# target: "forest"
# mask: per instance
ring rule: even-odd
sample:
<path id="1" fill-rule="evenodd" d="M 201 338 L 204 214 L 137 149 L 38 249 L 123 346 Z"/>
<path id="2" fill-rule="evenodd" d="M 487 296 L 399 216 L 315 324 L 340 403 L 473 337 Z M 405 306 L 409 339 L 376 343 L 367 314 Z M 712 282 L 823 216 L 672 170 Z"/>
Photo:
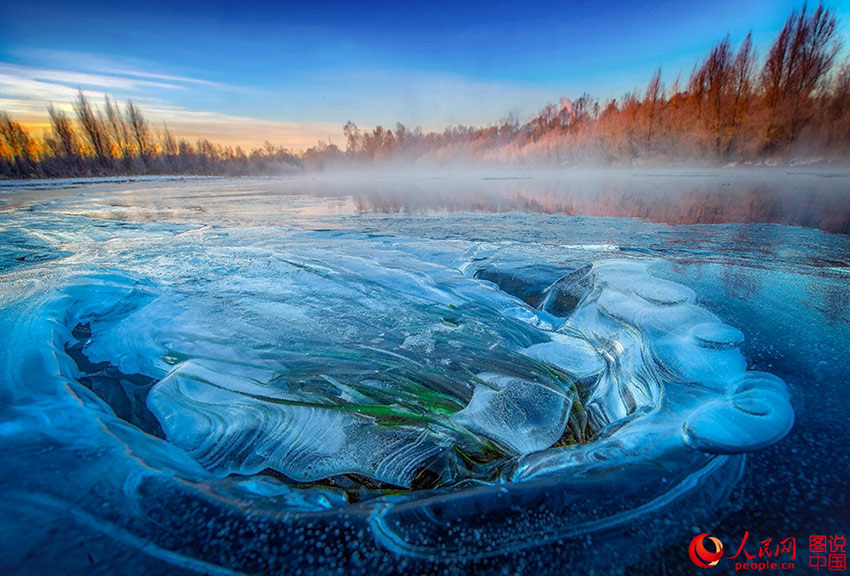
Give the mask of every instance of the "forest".
<path id="1" fill-rule="evenodd" d="M 106 96 L 102 110 L 80 91 L 73 105 L 73 116 L 49 106 L 50 131 L 36 138 L 19 123 L 0 111 L 0 178 L 14 178 L 160 174 L 236 175 L 276 174 L 304 170 L 317 171 L 366 165 L 450 165 L 565 166 L 714 165 L 846 161 L 850 152 L 850 57 L 839 60 L 842 48 L 834 12 L 820 5 L 811 12 L 806 5 L 791 14 L 762 58 L 750 35 L 734 47 L 728 36 L 717 43 L 686 79 L 677 78 L 669 87 L 662 83 L 662 68 L 656 69 L 645 89 L 603 102 L 586 93 L 575 99 L 561 98 L 558 104 L 547 103 L 530 121 L 522 124 L 514 114 L 483 128 L 459 125 L 432 133 L 398 123 L 392 128 L 360 129 L 353 121 L 344 124 L 345 149 L 325 141 L 299 153 L 269 143 L 248 152 L 202 139 L 194 141 L 173 137 L 166 125 L 155 129 L 136 105 L 129 101 L 123 106 Z"/>

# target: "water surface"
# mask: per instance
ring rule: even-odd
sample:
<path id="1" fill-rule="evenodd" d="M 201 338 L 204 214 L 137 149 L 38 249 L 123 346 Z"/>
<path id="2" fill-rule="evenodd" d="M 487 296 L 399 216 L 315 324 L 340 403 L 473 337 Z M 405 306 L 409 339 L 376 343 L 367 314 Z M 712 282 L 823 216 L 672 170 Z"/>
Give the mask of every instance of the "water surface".
<path id="1" fill-rule="evenodd" d="M 64 565 L 70 571 L 257 573 L 273 571 L 393 573 L 409 570 L 561 573 L 561 565 L 604 573 L 690 570 L 686 544 L 699 532 L 711 532 L 730 546 L 748 531 L 754 541 L 843 533 L 848 523 L 846 494 L 848 378 L 842 368 L 850 343 L 850 240 L 847 235 L 846 173 L 763 171 L 435 177 L 151 180 L 0 185 L 0 258 L 4 384 L 1 390 L 3 571 L 38 574 Z M 761 392 L 770 426 L 741 424 L 732 441 L 702 430 L 692 412 L 713 398 L 733 398 L 745 380 Z M 790 400 L 794 426 L 784 438 L 783 407 Z"/>

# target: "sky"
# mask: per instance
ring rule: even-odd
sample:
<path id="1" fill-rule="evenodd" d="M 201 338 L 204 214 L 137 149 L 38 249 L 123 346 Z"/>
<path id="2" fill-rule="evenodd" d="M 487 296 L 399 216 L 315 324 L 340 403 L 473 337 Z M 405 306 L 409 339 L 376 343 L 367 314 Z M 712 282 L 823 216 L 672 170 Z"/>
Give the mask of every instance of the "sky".
<path id="1" fill-rule="evenodd" d="M 644 88 L 656 67 L 661 66 L 665 83 L 671 84 L 680 73 L 684 82 L 692 69 L 727 33 L 735 45 L 750 31 L 762 57 L 791 12 L 803 5 L 797 0 L 662 0 L 651 2 L 553 0 L 514 2 L 498 0 L 467 2 L 288 2 L 154 1 L 146 3 L 0 0 L 0 109 L 38 133 L 46 126 L 46 105 L 69 110 L 78 89 L 102 103 L 104 92 L 122 101 L 133 100 L 157 127 L 165 122 L 175 134 L 252 147 L 267 140 L 299 151 L 323 139 L 343 146 L 342 124 L 350 120 L 362 127 L 405 125 L 434 131 L 456 124 L 484 126 L 514 113 L 524 122 L 547 103 L 588 93 L 603 100 Z M 850 42 L 850 0 L 840 0 L 825 4 L 838 14 L 840 34 Z"/>

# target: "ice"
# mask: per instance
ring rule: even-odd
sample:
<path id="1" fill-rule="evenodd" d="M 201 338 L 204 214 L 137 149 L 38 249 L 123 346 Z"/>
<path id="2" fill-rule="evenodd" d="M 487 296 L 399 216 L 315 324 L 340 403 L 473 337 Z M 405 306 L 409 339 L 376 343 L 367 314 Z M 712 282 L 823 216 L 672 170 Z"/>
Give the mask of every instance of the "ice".
<path id="1" fill-rule="evenodd" d="M 694 337 L 699 341 L 699 345 L 708 348 L 726 348 L 740 345 L 744 339 L 743 333 L 736 328 L 719 322 L 707 322 L 692 327 L 691 332 Z"/>
<path id="2" fill-rule="evenodd" d="M 341 490 L 315 488 L 305 489 L 294 488 L 267 478 L 256 477 L 239 483 L 238 487 L 250 494 L 273 499 L 287 509 L 307 512 L 319 509 L 331 509 L 346 506 L 345 495 Z"/>
<path id="3" fill-rule="evenodd" d="M 700 525 L 724 504 L 744 469 L 743 455 L 781 441 L 795 423 L 790 394 L 770 365 L 748 355 L 766 334 L 726 307 L 733 299 L 703 279 L 687 275 L 667 260 L 645 256 L 666 228 L 645 234 L 634 252 L 613 230 L 633 231 L 637 222 L 582 220 L 568 228 L 561 216 L 500 214 L 338 216 L 319 221 L 274 219 L 275 200 L 259 195 L 240 208 L 218 199 L 253 183 L 159 183 L 175 214 L 147 222 L 151 208 L 132 204 L 144 195 L 109 202 L 84 195 L 50 200 L 49 210 L 20 210 L 3 247 L 0 335 L 4 349 L 0 406 L 3 445 L 0 513 L 6 527 L 24 517 L 28 536 L 58 557 L 72 557 L 82 541 L 108 544 L 104 571 L 118 571 L 125 557 L 138 562 L 138 572 L 173 572 L 175 568 L 224 573 L 284 573 L 294 565 L 364 574 L 502 569 L 501 558 L 526 552 L 547 563 L 555 549 L 570 569 L 589 572 L 604 558 L 643 551 L 644 535 L 608 538 L 644 525 L 655 548 L 683 535 L 670 525 Z M 23 559 L 24 538 L 8 527 L 3 533 L 13 564 Z M 208 194 L 217 214 L 212 222 L 180 197 L 199 203 Z"/>
<path id="4" fill-rule="evenodd" d="M 391 429 L 377 427 L 352 413 L 321 406 L 299 404 L 297 397 L 287 398 L 277 391 L 223 372 L 220 366 L 214 371 L 190 360 L 157 384 L 148 397 L 148 404 L 161 423 L 169 441 L 184 449 L 210 471 L 223 475 L 237 473 L 250 476 L 270 467 L 298 482 L 309 482 L 352 472 L 399 486 L 408 486 L 423 463 L 444 449 L 422 431 L 401 426 Z"/>
<path id="5" fill-rule="evenodd" d="M 692 445 L 705 452 L 723 454 L 743 453 L 759 449 L 774 443 L 787 434 L 793 424 L 794 419 L 784 382 L 769 374 L 748 371 L 742 378 L 740 382 L 724 397 L 713 400 L 699 407 L 687 419 L 685 427 L 686 440 Z"/>
<path id="6" fill-rule="evenodd" d="M 147 401 L 169 441 L 182 447 L 214 474 L 256 474 L 268 468 L 300 483 L 354 474 L 406 488 L 426 469 L 450 484 L 477 473 L 455 458 L 454 447 L 482 456 L 490 442 L 507 458 L 542 451 L 558 443 L 566 431 L 576 390 L 571 381 L 581 383 L 583 411 L 592 430 L 602 432 L 614 425 L 620 438 L 629 438 L 629 428 L 664 430 L 664 419 L 678 418 L 678 450 L 697 448 L 706 452 L 734 454 L 773 441 L 787 433 L 788 397 L 751 392 L 742 396 L 733 391 L 746 376 L 746 360 L 737 348 L 744 336 L 695 303 L 695 293 L 686 287 L 651 275 L 647 261 L 608 260 L 571 272 L 549 286 L 540 285 L 539 305 L 568 315 L 560 322 L 541 321 L 539 314 L 558 319 L 478 280 L 485 276 L 528 292 L 530 284 L 517 284 L 508 273 L 463 276 L 456 269 L 461 253 L 441 252 L 442 263 L 411 260 L 411 246 L 370 241 L 353 255 L 325 237 L 318 246 L 313 235 L 297 256 L 277 256 L 284 267 L 275 285 L 254 282 L 235 287 L 232 276 L 245 273 L 232 267 L 227 288 L 215 294 L 258 292 L 259 302 L 239 302 L 240 322 L 223 317 L 223 324 L 259 343 L 264 337 L 254 329 L 280 317 L 279 361 L 272 350 L 247 348 L 238 356 L 225 356 L 217 339 L 184 341 L 174 338 L 175 324 L 189 322 L 180 332 L 199 332 L 197 314 L 178 316 L 159 336 L 180 361 L 152 390 Z M 705 432 L 713 418 L 717 426 L 735 429 L 728 421 L 740 420 L 739 434 L 720 439 Z M 121 322 L 123 331 L 157 324 L 136 311 Z M 530 362 L 520 369 L 522 356 L 560 370 L 561 382 Z M 745 410 L 755 399 L 772 405 L 769 418 Z M 682 387 L 703 390 L 703 396 L 676 393 Z M 112 342 L 120 341 L 113 327 L 106 331 Z M 207 307 L 205 317 L 217 317 L 217 311 Z M 559 465 L 552 465 L 545 474 L 558 474 Z M 155 301 L 149 313 L 163 314 Z M 91 351 L 102 355 L 93 338 Z"/>
<path id="7" fill-rule="evenodd" d="M 498 374 L 485 373 L 477 375 L 480 383 L 476 385 L 472 398 L 465 408 L 453 415 L 454 421 L 471 431 L 488 437 L 514 454 L 525 454 L 545 449 L 554 444 L 563 435 L 572 403 L 572 392 L 568 390 L 556 390 L 544 385 L 517 378 L 507 378 Z"/>
<path id="8" fill-rule="evenodd" d="M 710 454 L 740 454 L 772 444 L 787 434 L 794 420 L 785 384 L 773 375 L 747 371 L 747 362 L 737 347 L 744 341 L 741 331 L 718 320 L 713 314 L 693 304 L 696 294 L 683 286 L 651 276 L 646 263 L 608 261 L 592 269 L 594 284 L 562 329 L 580 333 L 598 346 L 607 368 L 590 389 L 585 403 L 590 420 L 603 429 L 597 441 L 575 450 L 557 449 L 523 458 L 510 478 L 516 480 L 588 470 L 588 461 L 621 462 L 642 450 L 642 457 L 663 460 L 671 458 L 686 459 L 689 446 Z"/>
<path id="9" fill-rule="evenodd" d="M 561 333 L 551 333 L 552 341 L 533 345 L 525 349 L 523 353 L 528 356 L 556 367 L 577 379 L 586 379 L 595 375 L 602 371 L 605 365 L 603 359 L 598 350 L 585 339 Z"/>

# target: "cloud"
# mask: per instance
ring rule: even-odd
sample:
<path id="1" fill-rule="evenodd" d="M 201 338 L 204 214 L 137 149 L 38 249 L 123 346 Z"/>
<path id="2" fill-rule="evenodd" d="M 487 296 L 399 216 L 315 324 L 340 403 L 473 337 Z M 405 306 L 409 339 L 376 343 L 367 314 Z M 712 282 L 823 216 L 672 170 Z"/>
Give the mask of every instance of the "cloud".
<path id="1" fill-rule="evenodd" d="M 0 77 L 4 78 L 8 87 L 14 90 L 14 79 L 20 82 L 31 81 L 48 83 L 73 88 L 86 88 L 104 91 L 140 92 L 147 89 L 176 90 L 184 90 L 185 87 L 175 82 L 169 83 L 143 79 L 140 74 L 135 77 L 119 76 L 112 74 L 101 74 L 58 69 L 36 68 L 4 63 L 0 63 Z"/>
<path id="2" fill-rule="evenodd" d="M 117 58 L 101 54 L 63 50 L 31 49 L 10 51 L 21 61 L 25 61 L 34 67 L 59 69 L 69 71 L 89 72 L 112 76 L 122 76 L 175 83 L 179 85 L 194 85 L 224 88 L 233 88 L 221 83 L 170 71 L 163 72 L 163 64 L 126 57 Z"/>
<path id="3" fill-rule="evenodd" d="M 32 102 L 44 107 L 47 103 L 57 101 L 61 102 L 73 99 L 76 94 L 77 90 L 67 86 L 24 77 L 8 73 L 0 64 L 0 99 Z"/>
<path id="4" fill-rule="evenodd" d="M 55 60 L 58 66 L 26 66 L 0 62 L 0 108 L 38 134 L 47 126 L 46 108 L 51 104 L 72 113 L 72 104 L 80 90 L 96 104 L 100 106 L 105 92 L 121 101 L 129 99 L 140 105 L 148 120 L 159 130 L 165 122 L 174 135 L 191 139 L 205 138 L 225 144 L 240 145 L 250 148 L 262 145 L 265 140 L 295 148 L 307 148 L 320 139 L 342 139 L 341 127 L 335 124 L 318 122 L 278 122 L 205 110 L 190 109 L 174 100 L 196 101 L 210 98 L 210 93 L 234 89 L 227 85 L 184 75 L 153 72 L 122 66 L 109 58 L 72 52 L 36 51 L 37 60 Z"/>
<path id="5" fill-rule="evenodd" d="M 342 142 L 343 138 L 340 124 L 324 122 L 293 122 L 265 120 L 204 110 L 193 110 L 151 94 L 162 94 L 164 89 L 172 89 L 172 85 L 145 79 L 155 78 L 206 86 L 203 81 L 152 73 L 132 72 L 137 78 L 122 78 L 107 74 L 94 74 L 42 68 L 32 68 L 0 62 L 0 109 L 26 125 L 37 136 L 47 127 L 46 108 L 51 104 L 70 113 L 79 88 L 98 106 L 102 100 L 104 91 L 123 99 L 131 96 L 157 131 L 166 123 L 174 136 L 192 139 L 205 138 L 222 144 L 239 145 L 247 148 L 260 147 L 266 140 L 295 149 L 305 149 L 321 139 Z"/>
<path id="6" fill-rule="evenodd" d="M 303 150 L 316 144 L 319 140 L 330 141 L 340 145 L 345 141 L 340 124 L 325 122 L 293 122 L 264 120 L 248 117 L 225 115 L 210 111 L 198 111 L 166 106 L 147 105 L 141 109 L 155 131 L 161 133 L 165 124 L 175 137 L 191 140 L 204 139 L 225 145 L 240 146 L 247 149 L 261 147 L 266 140 L 296 150 Z M 46 104 L 30 100 L 19 100 L 0 97 L 0 110 L 9 113 L 15 120 L 20 121 L 37 137 L 47 127 Z M 70 112 L 71 106 L 56 106 Z"/>
<path id="7" fill-rule="evenodd" d="M 136 71 L 134 77 L 122 76 L 106 73 L 95 73 L 44 67 L 32 67 L 0 62 L 0 109 L 27 123 L 44 122 L 47 106 L 53 103 L 57 108 L 69 111 L 80 90 L 97 103 L 102 101 L 104 93 L 122 100 L 131 99 L 141 105 L 165 103 L 163 97 L 190 91 L 190 84 L 198 84 L 187 78 L 173 77 L 170 82 L 150 79 L 165 75 L 150 74 Z"/>
<path id="8" fill-rule="evenodd" d="M 424 70 L 351 68 L 290 71 L 261 89 L 231 86 L 140 61 L 121 62 L 107 56 L 61 51 L 32 50 L 25 53 L 32 66 L 0 62 L 0 107 L 26 123 L 44 123 L 48 104 L 70 111 L 79 88 L 97 104 L 101 104 L 105 92 L 121 101 L 131 100 L 140 106 L 151 122 L 159 127 L 165 121 L 173 133 L 193 138 L 204 137 L 217 142 L 255 146 L 266 140 L 294 148 L 306 148 L 322 140 L 343 144 L 342 125 L 349 119 L 368 129 L 378 124 L 391 127 L 397 122 L 438 131 L 452 124 L 486 125 L 515 112 L 523 120 L 547 102 L 556 102 L 560 96 L 575 96 L 550 87 L 484 80 L 457 74 Z"/>
<path id="9" fill-rule="evenodd" d="M 315 144 L 319 140 L 332 141 L 340 145 L 344 140 L 341 125 L 327 122 L 299 122 L 266 120 L 242 116 L 229 115 L 208 111 L 188 110 L 180 107 L 151 105 L 144 108 L 146 116 L 168 125 L 169 130 L 186 138 L 206 138 L 212 141 L 225 144 L 238 145 L 248 148 L 259 147 L 266 141 L 287 146 L 293 149 L 305 149 Z"/>

